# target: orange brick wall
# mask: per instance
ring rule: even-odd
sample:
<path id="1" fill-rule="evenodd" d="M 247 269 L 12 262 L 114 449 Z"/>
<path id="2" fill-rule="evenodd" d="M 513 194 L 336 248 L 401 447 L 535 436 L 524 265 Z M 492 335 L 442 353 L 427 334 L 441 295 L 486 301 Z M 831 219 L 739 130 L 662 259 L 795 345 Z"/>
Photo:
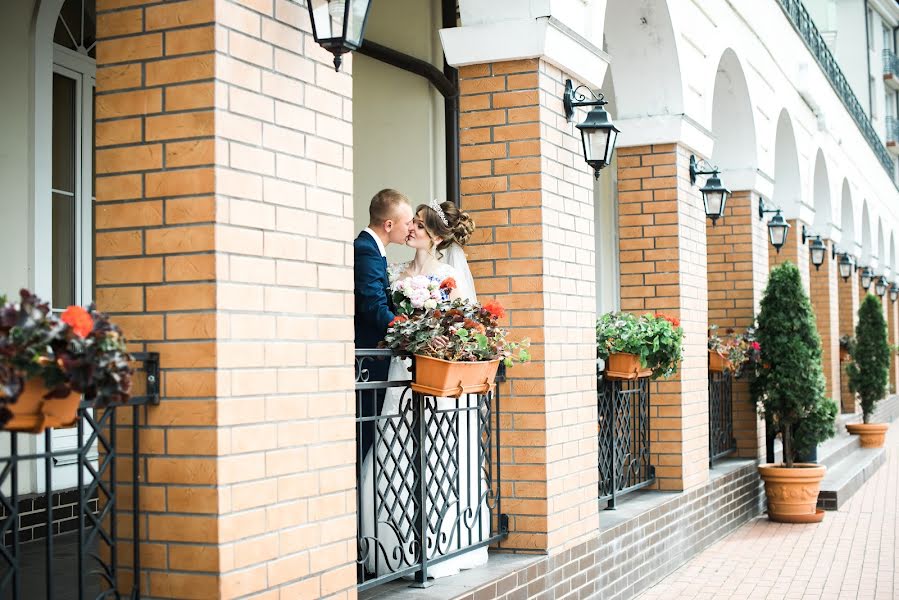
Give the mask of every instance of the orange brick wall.
<path id="1" fill-rule="evenodd" d="M 97 297 L 100 308 L 113 314 L 135 346 L 162 353 L 162 405 L 150 409 L 141 444 L 151 455 L 143 468 L 144 598 L 237 598 L 268 591 L 264 598 L 355 597 L 355 502 L 352 298 L 352 188 L 351 59 L 335 74 L 330 57 L 313 42 L 305 6 L 288 2 L 98 0 L 97 153 Z M 321 88 L 333 94 L 334 103 L 312 110 L 303 100 Z"/>
<path id="2" fill-rule="evenodd" d="M 766 283 L 769 245 L 764 222 L 758 218 L 756 210 L 757 195 L 749 191 L 735 191 L 729 198 L 723 218 L 713 227 L 709 221 L 707 228 L 709 309 L 708 316 L 709 324 L 716 324 L 722 332 L 728 328 L 741 332 L 754 323 L 757 310 Z M 738 457 L 757 458 L 764 449 L 764 421 L 759 419 L 755 405 L 751 398 L 747 379 L 741 378 L 733 382 L 733 418 Z"/>
<path id="3" fill-rule="evenodd" d="M 652 462 L 655 466 L 658 488 L 665 490 L 685 489 L 704 483 L 708 477 L 708 413 L 707 346 L 708 304 L 706 253 L 706 219 L 698 188 L 690 184 L 688 172 L 690 150 L 678 144 L 618 148 L 619 238 L 622 310 L 637 313 L 659 310 L 680 318 L 685 332 L 683 359 L 677 376 L 652 384 L 650 416 Z"/>
<path id="4" fill-rule="evenodd" d="M 817 269 L 810 264 L 810 297 L 816 317 L 816 323 L 822 346 L 823 369 L 826 381 L 826 394 L 835 399 L 840 398 L 841 392 L 839 353 L 839 313 L 838 309 L 839 293 L 838 282 L 839 278 L 837 260 L 831 256 L 832 241 L 824 240 L 826 247 L 824 263 Z"/>
<path id="5" fill-rule="evenodd" d="M 897 332 L 897 325 L 899 325 L 899 302 L 890 301 L 888 293 L 885 299 L 887 305 L 888 321 L 888 343 L 894 347 L 899 344 Z M 889 394 L 895 393 L 897 389 L 897 359 L 899 359 L 896 352 L 891 349 L 891 354 L 889 380 Z"/>
<path id="6" fill-rule="evenodd" d="M 512 535 L 500 546 L 512 550 L 555 551 L 594 535 L 597 529 L 597 462 L 594 306 L 595 302 L 592 177 L 581 155 L 577 130 L 564 119 L 561 102 L 565 76 L 557 69 L 537 59 L 468 66 L 460 69 L 461 111 L 462 207 L 471 213 L 478 227 L 467 250 L 480 295 L 499 299 L 508 309 L 506 320 L 515 336 L 532 338 L 534 362 L 512 369 L 503 402 L 504 418 L 502 440 L 503 511 L 510 514 Z"/>
<path id="7" fill-rule="evenodd" d="M 839 337 L 846 335 L 854 336 L 861 288 L 858 282 L 858 273 L 853 272 L 845 282 L 840 276 L 837 281 L 839 300 L 838 306 L 839 328 Z M 849 390 L 848 381 L 844 363 L 841 367 L 840 405 L 843 413 L 855 412 L 856 404 L 854 396 Z"/>

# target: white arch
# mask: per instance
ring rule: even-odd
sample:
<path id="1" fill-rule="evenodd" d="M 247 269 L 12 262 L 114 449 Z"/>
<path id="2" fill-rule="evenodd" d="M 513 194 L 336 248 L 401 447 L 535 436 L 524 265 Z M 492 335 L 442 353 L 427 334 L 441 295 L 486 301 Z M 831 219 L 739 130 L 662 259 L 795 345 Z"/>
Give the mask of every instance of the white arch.
<path id="1" fill-rule="evenodd" d="M 777 126 L 775 144 L 775 175 L 773 201 L 776 206 L 782 209 L 785 218 L 791 219 L 798 218 L 802 201 L 802 191 L 796 142 L 792 122 L 788 113 L 784 108 L 779 115 Z"/>
<path id="2" fill-rule="evenodd" d="M 861 242 L 862 248 L 861 253 L 861 257 L 862 266 L 869 266 L 872 260 L 873 233 L 867 200 L 863 200 L 862 217 Z"/>
<path id="3" fill-rule="evenodd" d="M 854 254 L 854 250 L 856 241 L 856 236 L 853 204 L 848 179 L 844 178 L 842 184 L 840 222 L 841 236 L 840 243 L 843 250 Z"/>
<path id="4" fill-rule="evenodd" d="M 714 84 L 711 126 L 715 139 L 712 160 L 722 171 L 722 182 L 733 189 L 751 189 L 758 166 L 758 162 L 755 127 L 752 106 L 744 71 L 737 55 L 732 49 L 728 48 L 722 54 L 717 67 Z"/>
<path id="5" fill-rule="evenodd" d="M 878 266 L 881 273 L 883 273 L 886 263 L 886 251 L 883 226 L 883 223 L 882 219 L 878 217 L 877 222 L 877 254 Z"/>
<path id="6" fill-rule="evenodd" d="M 825 157 L 820 147 L 817 152 L 815 160 L 813 186 L 812 190 L 815 214 L 814 219 L 813 226 L 817 233 L 830 232 L 830 227 L 833 221 L 830 192 L 830 184 Z"/>

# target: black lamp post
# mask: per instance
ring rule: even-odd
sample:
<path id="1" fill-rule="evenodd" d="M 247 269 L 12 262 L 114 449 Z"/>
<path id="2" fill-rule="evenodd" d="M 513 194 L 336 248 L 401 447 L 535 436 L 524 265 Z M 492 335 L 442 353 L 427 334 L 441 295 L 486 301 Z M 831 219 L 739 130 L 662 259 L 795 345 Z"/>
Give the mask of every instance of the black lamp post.
<path id="1" fill-rule="evenodd" d="M 895 303 L 899 297 L 899 283 L 894 282 L 890 287 L 889 293 L 890 295 L 890 300 Z"/>
<path id="2" fill-rule="evenodd" d="M 700 188 L 706 216 L 711 219 L 714 226 L 719 218 L 723 216 L 730 191 L 723 186 L 719 177 L 719 169 L 710 165 L 705 161 L 698 161 L 695 156 L 691 154 L 689 168 L 691 184 L 695 184 L 698 175 L 709 175 L 704 186 Z"/>
<path id="3" fill-rule="evenodd" d="M 340 70 L 343 54 L 358 49 L 363 40 L 364 31 L 370 8 L 371 0 L 307 0 L 307 5 L 313 29 L 313 35 L 316 42 L 334 55 L 335 70 Z"/>
<path id="4" fill-rule="evenodd" d="M 838 266 L 840 275 L 844 281 L 847 281 L 851 275 L 854 265 L 852 257 L 846 252 L 845 252 L 840 255 Z"/>
<path id="5" fill-rule="evenodd" d="M 887 282 L 885 276 L 880 276 L 876 278 L 875 287 L 875 291 L 876 295 L 882 297 L 885 295 L 887 288 Z"/>
<path id="6" fill-rule="evenodd" d="M 770 242 L 778 253 L 785 243 L 791 226 L 781 215 L 781 209 L 766 209 L 763 200 L 760 196 L 758 213 L 760 219 L 764 219 L 765 213 L 774 213 L 774 215 L 767 224 Z"/>
<path id="7" fill-rule="evenodd" d="M 869 267 L 865 267 L 862 271 L 860 278 L 860 282 L 863 290 L 868 290 L 872 282 L 874 275 L 873 270 Z"/>
<path id="8" fill-rule="evenodd" d="M 619 131 L 612 122 L 607 112 L 603 107 L 607 102 L 602 94 L 595 93 L 584 86 L 574 88 L 570 78 L 566 83 L 563 101 L 566 118 L 570 121 L 574 113 L 574 108 L 581 106 L 593 106 L 584 121 L 576 126 L 581 131 L 584 159 L 594 170 L 595 179 L 599 179 L 600 171 L 611 162 Z M 593 99 L 588 99 L 584 93 L 580 92 L 582 88 L 590 93 Z"/>

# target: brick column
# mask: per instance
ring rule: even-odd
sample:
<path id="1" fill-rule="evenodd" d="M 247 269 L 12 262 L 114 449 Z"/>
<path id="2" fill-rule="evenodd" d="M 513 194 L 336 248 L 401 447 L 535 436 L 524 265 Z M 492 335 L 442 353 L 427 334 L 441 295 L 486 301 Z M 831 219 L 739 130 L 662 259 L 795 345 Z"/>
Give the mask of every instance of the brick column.
<path id="1" fill-rule="evenodd" d="M 859 297 L 860 287 L 857 273 L 852 273 L 846 281 L 839 277 L 838 286 L 839 303 L 838 307 L 839 321 L 839 333 L 840 337 L 845 335 L 854 336 L 857 313 L 860 303 Z M 846 413 L 855 412 L 856 403 L 854 394 L 849 391 L 848 382 L 844 363 L 841 367 L 841 375 L 840 398 L 841 412 Z"/>
<path id="2" fill-rule="evenodd" d="M 808 246 L 802 242 L 802 222 L 797 219 L 787 220 L 791 226 L 785 243 L 778 253 L 773 247 L 769 253 L 769 268 L 772 269 L 776 266 L 788 260 L 796 265 L 799 269 L 805 291 L 808 295 L 810 288 L 810 281 L 809 270 L 810 266 Z M 764 222 L 766 226 L 771 215 L 766 215 Z"/>
<path id="3" fill-rule="evenodd" d="M 899 301 L 895 302 L 891 301 L 888 294 L 885 300 L 887 306 L 888 320 L 888 343 L 894 347 L 899 343 L 899 332 L 897 332 L 897 325 L 899 325 Z M 895 351 L 891 349 L 891 354 L 889 380 L 889 394 L 896 393 L 897 387 L 897 363 L 899 357 Z"/>
<path id="4" fill-rule="evenodd" d="M 769 246 L 765 222 L 757 217 L 756 195 L 749 191 L 735 191 L 729 198 L 724 215 L 715 226 L 707 225 L 709 309 L 708 318 L 709 324 L 717 324 L 722 331 L 729 327 L 740 333 L 753 324 L 767 279 Z M 744 378 L 733 381 L 733 418 L 738 457 L 759 458 L 764 449 L 764 420 L 760 419 L 750 394 L 748 380 Z"/>
<path id="5" fill-rule="evenodd" d="M 510 514 L 511 534 L 502 548 L 554 552 L 595 535 L 598 526 L 595 349 L 595 304 L 592 176 L 580 153 L 579 133 L 564 117 L 561 101 L 566 76 L 550 64 L 536 59 L 467 66 L 460 69 L 461 112 L 462 204 L 478 225 L 468 252 L 480 296 L 496 296 L 508 309 L 506 321 L 515 337 L 531 337 L 534 362 L 510 370 L 502 404 L 507 428 L 502 434 L 503 511 Z"/>
<path id="6" fill-rule="evenodd" d="M 637 313 L 660 311 L 679 317 L 685 332 L 683 359 L 678 373 L 670 379 L 652 384 L 650 416 L 652 463 L 655 467 L 659 490 L 682 490 L 704 483 L 708 478 L 708 408 L 707 351 L 708 299 L 706 263 L 706 219 L 698 187 L 690 185 L 688 167 L 691 150 L 678 144 L 618 148 L 619 236 L 622 310 Z"/>
<path id="7" fill-rule="evenodd" d="M 824 263 L 816 270 L 812 264 L 810 271 L 810 297 L 816 317 L 817 328 L 821 339 L 823 354 L 823 369 L 827 385 L 826 394 L 835 399 L 840 398 L 841 382 L 839 356 L 839 323 L 838 300 L 839 291 L 838 282 L 839 278 L 837 260 L 831 256 L 832 240 L 824 240 L 826 248 Z"/>
<path id="8" fill-rule="evenodd" d="M 148 426 L 141 431 L 143 449 L 152 455 L 142 466 L 143 598 L 309 598 L 336 594 L 355 598 L 355 498 L 351 241 L 352 237 L 351 60 L 336 74 L 329 55 L 314 45 L 305 6 L 288 2 L 106 0 L 98 3 L 96 273 L 98 304 L 121 323 L 133 346 L 162 353 L 162 404 L 147 411 Z M 331 101 L 312 110 L 303 103 L 325 93 Z"/>

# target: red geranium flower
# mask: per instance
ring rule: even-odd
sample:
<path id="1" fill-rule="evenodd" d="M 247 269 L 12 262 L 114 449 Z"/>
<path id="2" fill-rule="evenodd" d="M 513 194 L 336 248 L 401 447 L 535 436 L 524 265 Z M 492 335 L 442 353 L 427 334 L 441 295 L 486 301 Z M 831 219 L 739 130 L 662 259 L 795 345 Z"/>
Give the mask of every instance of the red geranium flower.
<path id="1" fill-rule="evenodd" d="M 760 344 L 756 341 L 755 341 L 751 343 L 751 348 L 755 351 L 759 351 L 760 349 Z"/>
<path id="2" fill-rule="evenodd" d="M 398 315 L 389 323 L 388 327 L 392 327 L 396 324 L 408 321 L 408 317 L 404 315 Z"/>
<path id="3" fill-rule="evenodd" d="M 447 278 L 443 280 L 440 284 L 439 288 L 444 289 L 450 291 L 456 289 L 457 285 L 455 279 L 451 277 L 447 277 Z"/>
<path id="4" fill-rule="evenodd" d="M 680 322 L 678 318 L 670 316 L 660 312 L 656 312 L 655 315 L 656 318 L 662 318 L 669 322 L 674 327 L 680 327 Z"/>
<path id="5" fill-rule="evenodd" d="M 501 304 L 497 301 L 493 300 L 483 304 L 482 308 L 490 314 L 495 318 L 499 319 L 505 317 L 505 310 Z"/>
<path id="6" fill-rule="evenodd" d="M 94 325 L 91 315 L 82 307 L 73 305 L 68 307 L 61 315 L 61 320 L 68 325 L 77 336 L 84 338 L 91 333 Z"/>

